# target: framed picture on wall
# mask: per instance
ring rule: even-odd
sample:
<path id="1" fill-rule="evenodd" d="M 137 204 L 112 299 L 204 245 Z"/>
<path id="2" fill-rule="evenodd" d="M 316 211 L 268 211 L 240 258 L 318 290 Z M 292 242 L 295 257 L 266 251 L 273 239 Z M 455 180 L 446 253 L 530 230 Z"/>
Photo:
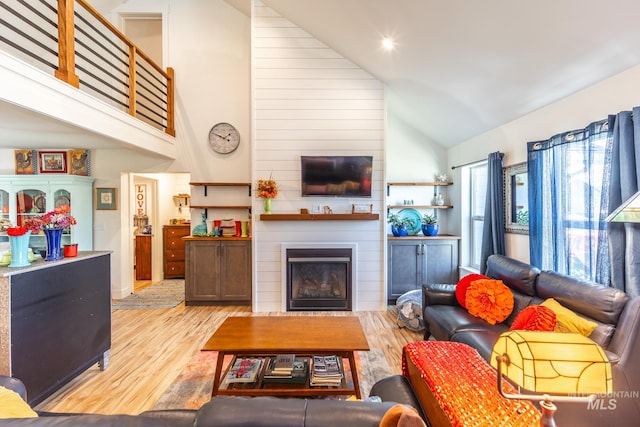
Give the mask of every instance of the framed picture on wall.
<path id="1" fill-rule="evenodd" d="M 70 174 L 74 175 L 89 176 L 89 150 L 81 149 L 75 150 L 68 150 L 68 168 Z"/>
<path id="2" fill-rule="evenodd" d="M 39 167 L 39 173 L 67 173 L 67 168 L 66 151 L 38 151 Z"/>
<path id="3" fill-rule="evenodd" d="M 34 150 L 26 149 L 20 149 L 14 150 L 15 166 L 15 174 L 34 174 L 36 170 L 37 158 Z"/>
<path id="4" fill-rule="evenodd" d="M 96 210 L 117 210 L 117 188 L 95 188 L 95 198 Z"/>

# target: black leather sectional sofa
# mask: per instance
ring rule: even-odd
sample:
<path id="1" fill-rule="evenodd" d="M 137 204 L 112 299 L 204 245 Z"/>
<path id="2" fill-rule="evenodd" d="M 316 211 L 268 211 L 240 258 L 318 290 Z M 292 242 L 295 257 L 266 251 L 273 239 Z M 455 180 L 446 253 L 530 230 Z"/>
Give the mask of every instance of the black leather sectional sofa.
<path id="1" fill-rule="evenodd" d="M 552 298 L 578 315 L 596 323 L 597 327 L 589 337 L 603 347 L 611 363 L 614 393 L 599 397 L 596 403 L 588 404 L 565 403 L 559 404 L 556 419 L 559 425 L 602 426 L 630 427 L 639 425 L 640 415 L 640 297 L 631 298 L 623 292 L 616 289 L 586 282 L 550 271 L 542 271 L 523 262 L 499 255 L 493 255 L 488 258 L 486 274 L 491 278 L 501 280 L 512 290 L 514 297 L 514 311 L 503 323 L 493 325 L 468 313 L 466 309 L 459 305 L 455 296 L 456 284 L 427 284 L 423 286 L 423 312 L 425 328 L 425 339 L 432 337 L 438 340 L 460 342 L 474 347 L 485 360 L 489 361 L 492 348 L 500 334 L 508 330 L 518 313 L 527 306 L 540 303 L 548 298 Z"/>
<path id="2" fill-rule="evenodd" d="M 188 427 L 378 427 L 386 412 L 398 402 L 416 408 L 421 416 L 426 420 L 424 414 L 409 382 L 405 377 L 394 375 L 378 381 L 372 388 L 370 395 L 379 396 L 383 402 L 371 402 L 318 399 L 260 397 L 249 398 L 243 397 L 217 396 L 197 410 L 186 410 L 182 409 L 149 411 L 136 415 L 69 414 L 61 413 L 39 412 L 39 418 L 0 419 L 0 425 L 6 427 Z M 15 378 L 0 376 L 0 385 L 18 392 L 26 402 L 26 391 L 23 383 Z"/>

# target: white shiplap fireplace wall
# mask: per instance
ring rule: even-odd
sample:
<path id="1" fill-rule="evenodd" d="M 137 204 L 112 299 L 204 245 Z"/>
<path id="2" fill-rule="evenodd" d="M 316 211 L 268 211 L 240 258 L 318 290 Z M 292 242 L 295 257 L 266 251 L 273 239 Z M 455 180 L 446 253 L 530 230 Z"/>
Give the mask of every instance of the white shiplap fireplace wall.
<path id="1" fill-rule="evenodd" d="M 342 242 L 357 244 L 357 292 L 354 296 L 354 306 L 359 310 L 383 310 L 385 306 L 384 212 L 384 163 L 385 105 L 383 84 L 372 76 L 259 1 L 254 0 L 252 18 L 252 103 L 253 127 L 252 168 L 254 180 L 271 177 L 278 182 L 280 193 L 273 203 L 273 213 L 299 213 L 301 208 L 312 210 L 314 205 L 330 206 L 334 213 L 349 213 L 353 203 L 373 204 L 373 212 L 380 215 L 379 221 L 261 221 L 259 217 L 263 213 L 262 200 L 253 198 L 253 282 L 253 310 L 257 312 L 282 311 L 282 275 L 281 250 L 284 242 L 290 244 Z M 301 197 L 300 155 L 372 155 L 373 163 L 372 199 Z"/>

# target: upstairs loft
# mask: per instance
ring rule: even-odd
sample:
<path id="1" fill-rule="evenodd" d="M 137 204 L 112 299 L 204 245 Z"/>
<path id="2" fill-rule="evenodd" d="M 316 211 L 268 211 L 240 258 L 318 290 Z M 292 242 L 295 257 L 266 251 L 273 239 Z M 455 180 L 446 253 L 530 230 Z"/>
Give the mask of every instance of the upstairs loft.
<path id="1" fill-rule="evenodd" d="M 0 125 L 3 137 L 0 141 L 0 148 L 127 148 L 140 150 L 161 158 L 175 159 L 176 153 L 173 69 L 163 70 L 84 0 L 39 0 L 28 5 L 21 1 L 13 0 L 1 3 L 0 36 Z"/>

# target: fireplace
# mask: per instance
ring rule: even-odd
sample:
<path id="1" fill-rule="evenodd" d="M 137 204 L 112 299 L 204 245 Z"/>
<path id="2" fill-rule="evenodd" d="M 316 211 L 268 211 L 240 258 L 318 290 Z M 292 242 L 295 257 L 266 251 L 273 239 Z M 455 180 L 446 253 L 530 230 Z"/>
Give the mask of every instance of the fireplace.
<path id="1" fill-rule="evenodd" d="M 351 248 L 288 248 L 286 252 L 286 311 L 352 311 L 352 306 L 353 257 Z"/>

